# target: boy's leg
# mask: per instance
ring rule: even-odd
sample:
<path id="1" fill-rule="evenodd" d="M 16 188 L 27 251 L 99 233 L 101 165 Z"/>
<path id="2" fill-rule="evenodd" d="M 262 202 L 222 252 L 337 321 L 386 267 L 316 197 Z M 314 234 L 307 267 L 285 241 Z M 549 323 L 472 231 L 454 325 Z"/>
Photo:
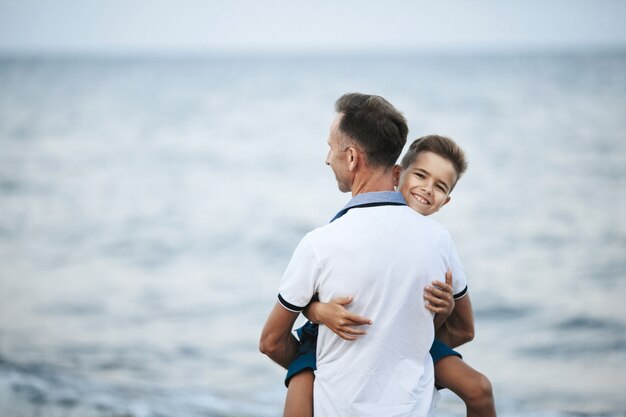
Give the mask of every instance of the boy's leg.
<path id="1" fill-rule="evenodd" d="M 297 330 L 300 342 L 297 355 L 289 366 L 285 380 L 285 384 L 288 388 L 283 417 L 313 417 L 313 396 L 314 374 L 316 367 L 316 346 L 318 329 L 318 325 L 308 322 L 303 326 Z"/>
<path id="2" fill-rule="evenodd" d="M 466 403 L 467 417 L 496 417 L 495 405 L 490 381 L 483 375 L 466 364 L 463 360 L 456 356 L 446 356 L 435 363 L 435 381 L 437 385 L 449 389 L 459 396 Z"/>
<path id="3" fill-rule="evenodd" d="M 313 417 L 313 394 L 314 374 L 312 369 L 306 369 L 291 377 L 289 382 L 283 417 Z"/>

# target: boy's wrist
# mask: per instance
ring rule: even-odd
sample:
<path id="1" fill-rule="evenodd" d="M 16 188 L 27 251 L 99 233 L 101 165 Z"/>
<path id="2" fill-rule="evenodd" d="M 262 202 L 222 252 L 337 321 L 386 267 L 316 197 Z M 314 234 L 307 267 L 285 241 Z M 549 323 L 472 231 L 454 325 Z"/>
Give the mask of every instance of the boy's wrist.
<path id="1" fill-rule="evenodd" d="M 319 305 L 322 304 L 318 301 L 313 301 L 305 308 L 304 313 L 305 317 L 310 321 L 317 324 L 323 324 L 321 318 L 320 316 L 319 318 Z"/>

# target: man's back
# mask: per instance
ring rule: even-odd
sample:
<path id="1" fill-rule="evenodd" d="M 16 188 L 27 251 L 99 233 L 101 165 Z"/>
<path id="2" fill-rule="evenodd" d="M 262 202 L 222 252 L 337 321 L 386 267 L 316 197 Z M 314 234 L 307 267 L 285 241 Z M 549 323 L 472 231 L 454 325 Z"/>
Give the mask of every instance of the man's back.
<path id="1" fill-rule="evenodd" d="M 448 233 L 437 223 L 422 216 L 405 206 L 356 207 L 333 223 L 315 230 L 306 236 L 298 249 L 308 256 L 313 277 L 311 282 L 312 290 L 319 293 L 320 301 L 328 301 L 334 297 L 351 296 L 355 299 L 349 308 L 373 320 L 367 335 L 355 341 L 343 340 L 321 325 L 317 348 L 317 367 L 314 398 L 316 416 L 427 416 L 430 410 L 434 386 L 433 364 L 428 352 L 434 337 L 432 314 L 424 307 L 423 290 L 431 281 L 444 275 L 447 269 L 451 243 Z M 282 287 L 281 294 L 289 294 L 289 288 Z"/>

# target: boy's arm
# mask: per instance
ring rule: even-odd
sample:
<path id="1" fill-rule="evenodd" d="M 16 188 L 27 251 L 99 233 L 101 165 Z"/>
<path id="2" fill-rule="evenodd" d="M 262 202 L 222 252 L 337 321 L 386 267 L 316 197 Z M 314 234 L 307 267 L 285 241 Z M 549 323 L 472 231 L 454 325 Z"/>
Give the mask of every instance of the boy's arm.
<path id="1" fill-rule="evenodd" d="M 340 337 L 346 340 L 355 340 L 359 336 L 366 335 L 366 330 L 354 327 L 356 326 L 367 325 L 371 325 L 372 321 L 364 317 L 352 313 L 344 307 L 352 302 L 352 297 L 340 297 L 333 299 L 327 303 L 316 301 L 311 302 L 303 311 L 303 314 L 311 321 L 315 323 L 323 324 Z"/>
<path id="2" fill-rule="evenodd" d="M 436 337 L 451 347 L 454 348 L 470 341 L 474 339 L 474 324 L 473 313 L 469 293 L 455 301 L 454 309 L 443 325 L 436 330 Z"/>
<path id="3" fill-rule="evenodd" d="M 341 297 L 333 299 L 327 303 L 319 302 L 315 297 L 302 312 L 311 322 L 323 324 L 336 334 L 346 340 L 354 340 L 367 333 L 364 329 L 355 328 L 354 326 L 371 325 L 373 321 L 350 312 L 344 307 L 352 302 L 352 297 Z M 445 283 L 438 281 L 433 281 L 432 286 L 426 287 L 424 297 L 428 302 L 425 306 L 435 314 L 434 320 L 435 328 L 440 328 L 452 313 L 455 307 L 455 302 L 452 293 L 452 273 L 448 271 L 445 277 Z"/>
<path id="4" fill-rule="evenodd" d="M 297 352 L 298 346 L 298 342 L 292 334 L 292 328 L 295 321 L 299 314 L 288 310 L 279 303 L 276 303 L 267 319 L 261 335 L 259 346 L 260 351 L 269 357 L 274 361 L 286 369 L 293 360 Z"/>

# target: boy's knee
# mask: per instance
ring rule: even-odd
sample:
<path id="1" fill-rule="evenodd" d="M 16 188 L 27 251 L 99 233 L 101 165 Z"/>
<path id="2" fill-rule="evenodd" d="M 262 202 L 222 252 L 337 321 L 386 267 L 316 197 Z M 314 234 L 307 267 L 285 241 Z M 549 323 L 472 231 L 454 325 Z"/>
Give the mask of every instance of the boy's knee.
<path id="1" fill-rule="evenodd" d="M 492 397 L 493 393 L 492 390 L 492 386 L 490 380 L 485 376 L 481 374 L 480 378 L 479 379 L 479 384 L 480 390 L 483 396 L 485 396 Z"/>
<path id="2" fill-rule="evenodd" d="M 488 378 L 482 374 L 479 373 L 474 381 L 470 396 L 470 401 L 477 403 L 491 402 L 493 397 L 493 393 L 492 386 Z"/>

